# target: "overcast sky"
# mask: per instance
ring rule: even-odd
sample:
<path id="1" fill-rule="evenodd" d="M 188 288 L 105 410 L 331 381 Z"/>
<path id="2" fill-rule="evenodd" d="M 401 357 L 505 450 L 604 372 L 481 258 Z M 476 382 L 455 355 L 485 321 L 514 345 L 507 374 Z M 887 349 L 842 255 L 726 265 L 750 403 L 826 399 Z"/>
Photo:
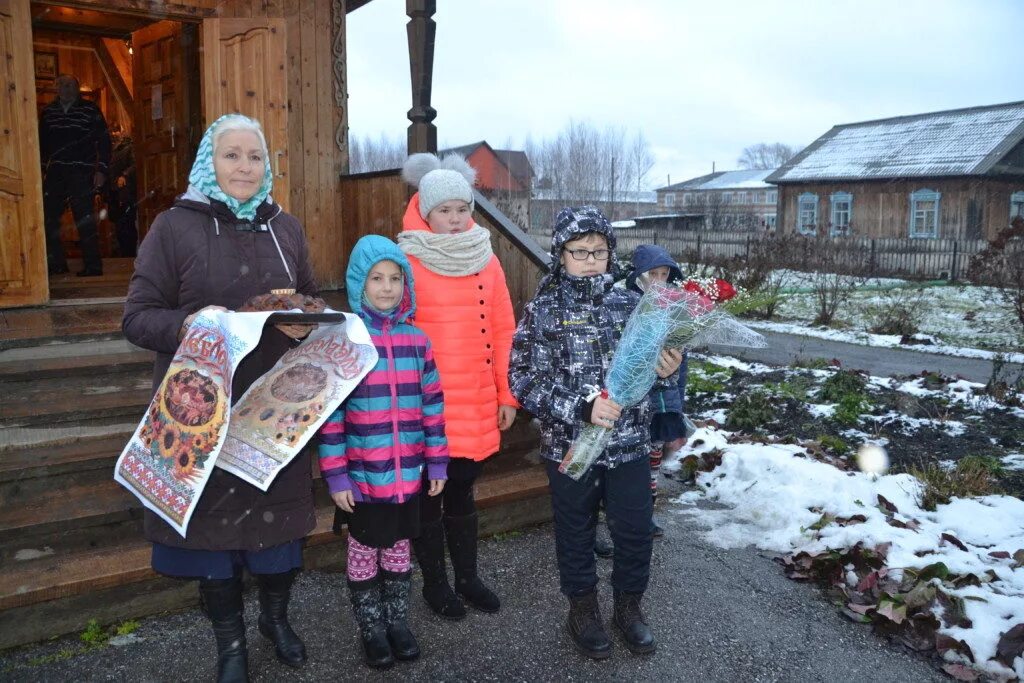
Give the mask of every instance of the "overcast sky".
<path id="1" fill-rule="evenodd" d="M 521 145 L 527 134 L 538 140 L 553 136 L 572 118 L 644 132 L 658 161 L 650 175 L 652 188 L 709 172 L 714 161 L 718 170 L 734 169 L 741 150 L 750 143 L 779 141 L 802 148 L 836 124 L 907 114 L 1024 100 L 1024 73 L 1020 34 L 1024 21 L 1024 0 L 699 1 L 685 0 L 438 0 L 432 100 L 442 148 L 485 139 L 494 146 Z M 404 0 L 375 0 L 347 17 L 351 134 L 405 136 L 411 99 Z"/>

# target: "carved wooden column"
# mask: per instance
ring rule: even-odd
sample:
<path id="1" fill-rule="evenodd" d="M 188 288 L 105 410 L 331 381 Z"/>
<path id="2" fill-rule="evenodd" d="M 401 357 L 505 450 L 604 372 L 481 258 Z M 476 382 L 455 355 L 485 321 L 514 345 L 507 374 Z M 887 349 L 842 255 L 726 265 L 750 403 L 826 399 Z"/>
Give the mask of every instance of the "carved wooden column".
<path id="1" fill-rule="evenodd" d="M 436 10 L 436 0 L 407 0 L 407 14 L 411 20 L 407 24 L 413 104 L 407 115 L 411 123 L 408 130 L 408 153 L 437 152 L 437 130 L 433 123 L 437 113 L 430 105 L 432 80 L 432 72 L 436 25 L 432 18 Z"/>
<path id="2" fill-rule="evenodd" d="M 347 9 L 345 0 L 332 0 L 332 60 L 334 104 L 337 110 L 336 114 L 337 124 L 334 136 L 338 163 L 335 169 L 336 174 L 349 174 L 350 164 L 348 133 L 349 120 L 347 80 L 346 35 L 346 23 Z"/>

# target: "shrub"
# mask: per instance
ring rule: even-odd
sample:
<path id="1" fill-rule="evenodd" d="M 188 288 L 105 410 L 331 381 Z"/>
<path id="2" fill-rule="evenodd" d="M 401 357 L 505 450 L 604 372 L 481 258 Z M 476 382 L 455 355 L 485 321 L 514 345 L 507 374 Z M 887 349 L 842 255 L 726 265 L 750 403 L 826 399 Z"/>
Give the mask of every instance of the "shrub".
<path id="1" fill-rule="evenodd" d="M 968 456 L 960 460 L 955 468 L 947 469 L 936 463 L 931 463 L 922 467 L 914 466 L 908 472 L 921 481 L 923 485 L 919 503 L 924 510 L 934 511 L 937 505 L 949 503 L 953 497 L 963 498 L 987 495 L 998 492 L 996 480 L 984 458 Z"/>
<path id="2" fill-rule="evenodd" d="M 1019 216 L 1014 218 L 1011 226 L 1000 231 L 985 250 L 981 251 L 972 258 L 969 271 L 970 280 L 980 284 L 988 284 L 997 288 L 997 294 L 1013 309 L 1018 325 L 1018 332 L 1024 339 L 1024 256 L 1024 218 Z"/>
<path id="3" fill-rule="evenodd" d="M 862 415 L 871 409 L 871 405 L 866 396 L 859 393 L 846 393 L 839 401 L 833 414 L 833 419 L 840 424 L 847 426 L 852 426 L 858 423 Z"/>
<path id="4" fill-rule="evenodd" d="M 866 381 L 860 373 L 847 370 L 839 370 L 824 381 L 818 395 L 821 400 L 828 403 L 838 403 L 848 394 L 863 394 L 866 389 Z"/>
<path id="5" fill-rule="evenodd" d="M 869 319 L 873 321 L 869 328 L 870 333 L 907 336 L 915 334 L 919 331 L 923 313 L 921 289 L 894 289 L 880 294 L 880 302 L 866 306 Z"/>
<path id="6" fill-rule="evenodd" d="M 733 430 L 752 431 L 769 423 L 775 418 L 776 413 L 773 397 L 762 389 L 740 395 L 734 402 L 727 412 L 726 428 Z"/>
<path id="7" fill-rule="evenodd" d="M 776 384 L 765 384 L 763 388 L 768 391 L 776 395 L 796 400 L 802 402 L 806 402 L 809 398 L 809 394 L 815 383 L 814 378 L 802 376 L 793 376 L 788 379 L 782 381 Z"/>

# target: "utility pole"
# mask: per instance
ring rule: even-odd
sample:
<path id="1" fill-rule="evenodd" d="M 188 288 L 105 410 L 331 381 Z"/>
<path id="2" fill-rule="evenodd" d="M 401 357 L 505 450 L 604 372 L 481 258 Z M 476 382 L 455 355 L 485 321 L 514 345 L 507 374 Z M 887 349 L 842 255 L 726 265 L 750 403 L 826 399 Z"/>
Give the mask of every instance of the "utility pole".
<path id="1" fill-rule="evenodd" d="M 612 155 L 611 162 L 611 176 L 610 211 L 610 220 L 615 221 L 615 186 L 616 182 L 615 167 L 615 157 Z"/>

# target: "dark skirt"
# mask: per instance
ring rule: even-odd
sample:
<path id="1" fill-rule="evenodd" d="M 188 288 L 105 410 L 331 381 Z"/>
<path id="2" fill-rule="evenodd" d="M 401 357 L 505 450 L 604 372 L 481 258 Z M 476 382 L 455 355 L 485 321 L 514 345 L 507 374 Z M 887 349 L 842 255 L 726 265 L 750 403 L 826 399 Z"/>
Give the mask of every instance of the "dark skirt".
<path id="1" fill-rule="evenodd" d="M 171 577 L 184 578 L 228 579 L 240 574 L 243 568 L 247 568 L 251 574 L 277 574 L 301 568 L 303 564 L 303 540 L 299 539 L 256 551 L 238 550 L 196 550 L 165 545 L 157 542 L 153 542 L 151 565 L 156 572 Z"/>
<path id="2" fill-rule="evenodd" d="M 687 430 L 683 417 L 680 413 L 672 412 L 656 413 L 653 418 L 651 423 L 650 430 L 651 441 L 654 443 L 664 443 L 672 441 L 679 438 L 687 436 Z"/>
<path id="3" fill-rule="evenodd" d="M 347 524 L 349 535 L 363 545 L 375 548 L 391 548 L 397 541 L 419 537 L 420 533 L 420 501 L 418 495 L 400 504 L 382 503 L 355 503 L 353 513 L 347 513 L 336 507 L 333 529 L 339 534 L 343 526 Z"/>

